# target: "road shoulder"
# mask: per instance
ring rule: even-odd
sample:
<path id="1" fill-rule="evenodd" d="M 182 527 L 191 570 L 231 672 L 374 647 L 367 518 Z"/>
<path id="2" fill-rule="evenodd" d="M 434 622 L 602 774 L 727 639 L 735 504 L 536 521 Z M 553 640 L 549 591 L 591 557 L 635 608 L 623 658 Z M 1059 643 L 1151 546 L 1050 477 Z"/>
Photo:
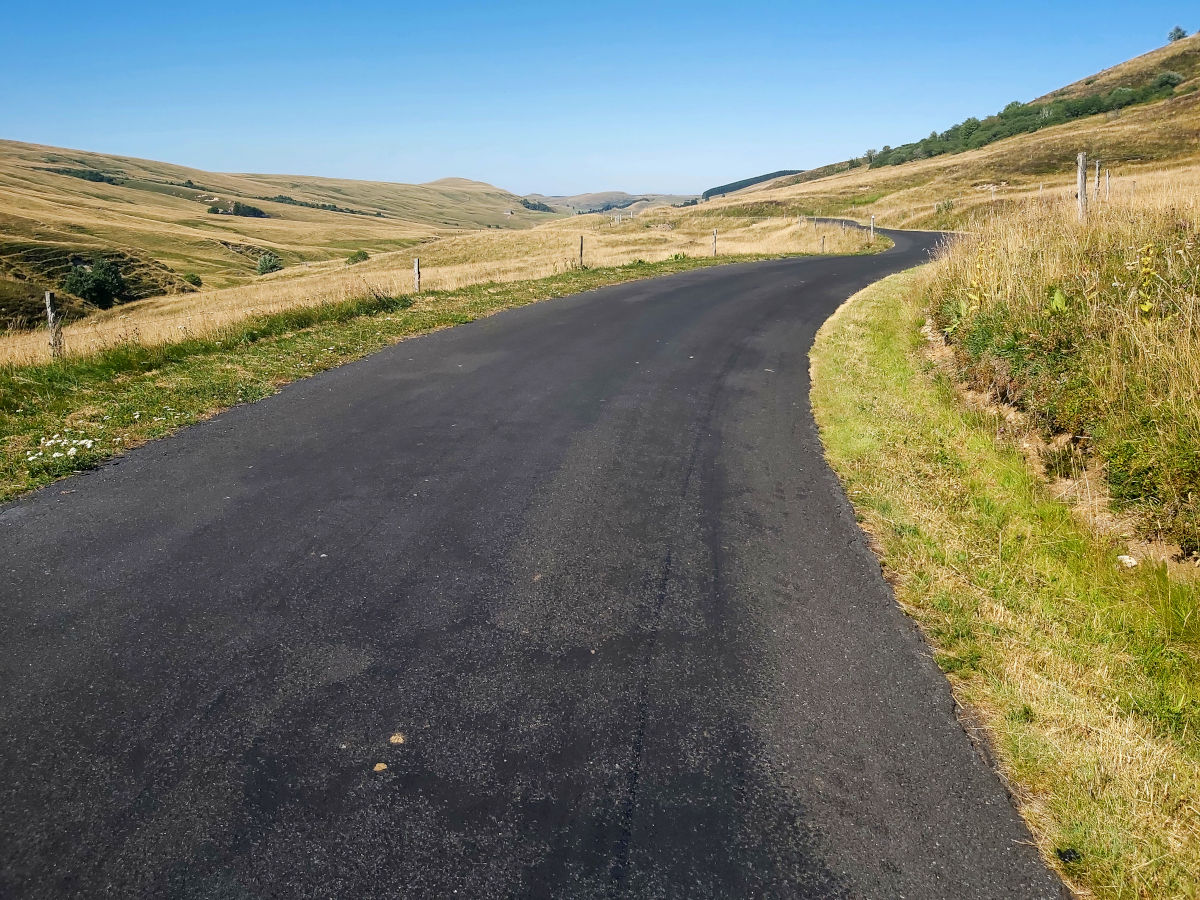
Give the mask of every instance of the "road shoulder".
<path id="1" fill-rule="evenodd" d="M 1100 896 L 1189 896 L 1200 890 L 1200 816 L 1189 799 L 1200 794 L 1200 748 L 1186 718 L 1194 698 L 1197 662 L 1194 628 L 1173 611 L 1194 606 L 1194 586 L 1175 584 L 1154 565 L 1124 571 L 1111 538 L 1090 533 L 1002 438 L 987 414 L 961 408 L 953 388 L 921 356 L 920 273 L 914 270 L 881 281 L 853 297 L 822 327 L 812 351 L 813 407 L 830 463 L 839 475 L 904 610 L 919 623 L 960 704 L 978 721 L 1044 857 L 1078 892 Z M 1178 710 L 1175 720 L 1165 713 L 1173 698 Z"/>

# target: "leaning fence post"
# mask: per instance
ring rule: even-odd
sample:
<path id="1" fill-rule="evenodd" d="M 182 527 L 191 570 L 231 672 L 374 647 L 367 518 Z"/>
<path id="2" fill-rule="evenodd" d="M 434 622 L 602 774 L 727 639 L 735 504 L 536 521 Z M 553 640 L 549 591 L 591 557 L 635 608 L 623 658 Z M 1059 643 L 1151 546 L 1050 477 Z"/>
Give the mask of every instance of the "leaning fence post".
<path id="1" fill-rule="evenodd" d="M 1086 220 L 1087 212 L 1087 156 L 1086 152 L 1080 152 L 1077 157 L 1077 186 L 1078 212 L 1080 221 Z"/>
<path id="2" fill-rule="evenodd" d="M 45 303 L 50 337 L 49 344 L 51 351 L 52 359 L 57 360 L 62 358 L 64 350 L 61 315 L 55 302 L 55 294 L 51 291 L 45 291 Z"/>
<path id="3" fill-rule="evenodd" d="M 414 293 L 420 293 L 421 287 L 421 275 L 419 258 L 414 258 L 413 265 L 413 286 Z"/>

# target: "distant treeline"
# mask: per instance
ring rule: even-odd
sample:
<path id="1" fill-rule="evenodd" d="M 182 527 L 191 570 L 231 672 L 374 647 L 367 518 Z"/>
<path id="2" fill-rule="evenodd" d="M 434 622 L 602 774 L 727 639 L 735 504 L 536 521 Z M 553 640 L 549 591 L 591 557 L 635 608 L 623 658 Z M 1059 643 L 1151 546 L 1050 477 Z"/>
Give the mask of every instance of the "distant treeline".
<path id="1" fill-rule="evenodd" d="M 43 167 L 42 170 L 57 174 L 73 177 L 92 182 L 118 185 L 123 183 L 121 179 L 96 170 L 83 168 L 63 168 Z"/>
<path id="2" fill-rule="evenodd" d="M 284 204 L 335 212 L 362 216 L 385 217 L 382 212 L 372 212 L 342 207 L 329 203 L 317 203 L 298 200 L 287 195 L 276 195 L 274 196 L 259 196 L 254 198 L 257 199 Z"/>
<path id="3" fill-rule="evenodd" d="M 718 186 L 705 191 L 701 196 L 705 201 L 715 196 L 733 192 L 782 176 L 799 174 L 804 170 L 781 170 L 778 171 Z"/>
<path id="4" fill-rule="evenodd" d="M 526 198 L 522 198 L 519 203 L 525 208 L 532 211 L 545 212 L 555 212 L 553 208 L 543 202 L 530 200 Z"/>
<path id="5" fill-rule="evenodd" d="M 940 155 L 964 152 L 1019 134 L 1032 132 L 1068 121 L 1169 97 L 1184 79 L 1176 72 L 1163 72 L 1152 82 L 1139 88 L 1119 87 L 1109 92 L 1039 103 L 1011 103 L 998 113 L 982 120 L 971 117 L 942 133 L 934 132 L 924 139 L 893 148 L 886 145 L 880 152 L 868 151 L 867 160 L 871 168 L 899 164 Z"/>

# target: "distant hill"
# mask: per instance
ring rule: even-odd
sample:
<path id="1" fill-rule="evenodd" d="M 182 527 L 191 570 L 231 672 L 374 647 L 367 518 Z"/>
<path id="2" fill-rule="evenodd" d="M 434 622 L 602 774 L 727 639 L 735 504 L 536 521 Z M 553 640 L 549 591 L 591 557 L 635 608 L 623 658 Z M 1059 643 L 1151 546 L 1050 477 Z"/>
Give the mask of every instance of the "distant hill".
<path id="1" fill-rule="evenodd" d="M 0 140 L 0 326 L 20 308 L 37 305 L 44 289 L 61 290 L 62 280 L 73 264 L 103 256 L 118 261 L 126 274 L 132 297 L 194 289 L 181 276 L 194 273 L 209 287 L 233 284 L 253 277 L 258 257 L 269 249 L 290 265 L 342 257 L 357 249 L 375 252 L 402 249 L 439 235 L 483 228 L 523 228 L 554 218 L 553 214 L 525 208 L 518 196 L 485 183 L 455 178 L 417 185 L 288 175 L 215 173 L 154 161 Z"/>
<path id="2" fill-rule="evenodd" d="M 695 198 L 694 195 L 644 194 L 630 194 L 619 191 L 610 191 L 580 194 L 569 196 L 548 196 L 532 193 L 527 199 L 547 204 L 555 209 L 574 214 L 597 212 L 626 211 L 636 213 L 648 208 L 679 205 Z"/>
<path id="3" fill-rule="evenodd" d="M 758 184 L 776 179 L 782 176 L 801 174 L 802 170 L 781 170 L 775 172 L 743 179 L 709 189 L 703 192 L 702 197 L 705 201 L 713 197 L 735 192 Z"/>

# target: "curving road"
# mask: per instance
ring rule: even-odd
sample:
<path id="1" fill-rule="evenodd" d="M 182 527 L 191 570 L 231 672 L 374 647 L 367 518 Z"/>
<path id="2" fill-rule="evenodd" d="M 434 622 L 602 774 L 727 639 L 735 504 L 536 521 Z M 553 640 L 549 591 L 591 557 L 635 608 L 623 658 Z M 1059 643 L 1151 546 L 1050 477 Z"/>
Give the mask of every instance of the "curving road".
<path id="1" fill-rule="evenodd" d="M 306 381 L 0 509 L 0 896 L 18 898 L 766 897 L 1062 897 L 999 781 L 959 726 L 946 682 L 894 600 L 823 457 L 808 405 L 808 348 L 821 321 L 857 288 L 924 259 L 936 235 L 891 233 L 897 248 L 883 256 L 786 260 L 706 269 L 538 304 L 410 341 Z"/>

